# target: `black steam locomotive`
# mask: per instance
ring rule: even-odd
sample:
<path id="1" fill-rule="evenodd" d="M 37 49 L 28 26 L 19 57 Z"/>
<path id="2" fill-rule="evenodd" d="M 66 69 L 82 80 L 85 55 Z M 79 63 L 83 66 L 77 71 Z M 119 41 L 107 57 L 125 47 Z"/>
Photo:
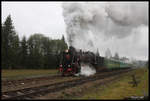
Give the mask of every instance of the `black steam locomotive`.
<path id="1" fill-rule="evenodd" d="M 87 51 L 89 52 L 82 52 L 82 50 L 81 50 L 77 52 L 75 48 L 71 46 L 70 45 L 69 49 L 62 53 L 61 60 L 59 67 L 59 71 L 61 72 L 62 76 L 74 75 L 75 74 L 79 73 L 81 69 L 81 64 L 83 63 L 87 63 L 91 65 L 96 68 L 97 71 L 101 69 L 105 69 L 101 67 L 103 67 L 104 59 L 105 58 L 98 56 L 100 55 L 95 55 L 94 53 Z M 100 67 L 102 68 L 97 68 Z"/>

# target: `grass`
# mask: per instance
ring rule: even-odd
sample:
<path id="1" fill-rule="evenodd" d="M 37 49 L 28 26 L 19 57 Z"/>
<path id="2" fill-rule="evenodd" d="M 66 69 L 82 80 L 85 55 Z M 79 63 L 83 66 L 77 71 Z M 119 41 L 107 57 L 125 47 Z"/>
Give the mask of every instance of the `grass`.
<path id="1" fill-rule="evenodd" d="M 146 68 L 140 68 L 136 70 L 129 73 L 127 74 L 129 75 L 124 76 L 116 82 L 109 83 L 109 84 L 104 86 L 100 86 L 96 88 L 92 89 L 94 90 L 87 91 L 87 93 L 83 94 L 83 96 L 76 98 L 79 99 L 124 99 L 125 97 L 134 96 L 141 96 L 148 95 L 148 86 L 149 88 L 148 79 L 148 69 Z M 132 81 L 132 79 L 131 74 L 135 74 L 135 77 L 140 81 L 137 87 L 132 87 L 132 84 L 128 83 Z"/>
<path id="2" fill-rule="evenodd" d="M 2 80 L 7 79 L 18 79 L 34 77 L 45 76 L 57 74 L 58 70 L 54 69 L 47 69 L 49 70 L 45 69 L 47 70 L 41 69 L 42 70 L 38 69 L 37 70 L 35 69 L 28 69 L 30 70 L 26 69 L 22 69 L 20 70 L 14 69 L 16 70 L 2 70 Z"/>

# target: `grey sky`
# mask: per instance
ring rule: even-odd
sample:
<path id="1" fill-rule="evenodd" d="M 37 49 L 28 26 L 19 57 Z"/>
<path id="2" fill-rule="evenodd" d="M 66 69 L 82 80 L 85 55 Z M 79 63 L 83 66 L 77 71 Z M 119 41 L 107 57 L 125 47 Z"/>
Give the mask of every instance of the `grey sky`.
<path id="1" fill-rule="evenodd" d="M 9 13 L 10 15 L 11 13 L 12 20 L 18 35 L 21 37 L 24 35 L 27 37 L 28 37 L 32 34 L 37 33 L 45 34 L 43 35 L 54 38 L 61 38 L 61 37 L 63 33 L 66 37 L 66 26 L 64 21 L 64 17 L 62 15 L 63 10 L 61 6 L 62 3 L 60 2 L 1 2 L 2 6 L 2 16 L 1 21 L 4 22 Z M 105 52 L 107 48 L 110 48 L 111 51 L 113 56 L 116 51 L 118 52 L 120 56 L 126 56 L 131 58 L 132 57 L 137 59 L 148 60 L 148 33 L 149 31 L 148 26 L 143 26 L 139 27 L 138 32 L 139 33 L 134 33 L 131 35 L 127 37 L 122 39 L 112 40 L 111 39 L 105 42 L 103 40 L 101 43 L 101 49 L 99 49 L 101 55 L 104 56 Z M 125 46 L 122 48 L 120 47 Z M 137 40 L 138 38 L 138 42 Z"/>
<path id="2" fill-rule="evenodd" d="M 63 35 L 61 34 L 65 34 L 65 26 L 63 18 L 62 13 L 61 3 L 59 2 L 2 2 L 2 22 L 4 22 L 9 13 L 10 15 L 11 13 L 12 18 L 15 28 L 21 38 L 24 35 L 28 37 L 32 34 L 37 33 L 41 33 L 47 36 L 49 36 L 53 38 L 59 38 Z"/>

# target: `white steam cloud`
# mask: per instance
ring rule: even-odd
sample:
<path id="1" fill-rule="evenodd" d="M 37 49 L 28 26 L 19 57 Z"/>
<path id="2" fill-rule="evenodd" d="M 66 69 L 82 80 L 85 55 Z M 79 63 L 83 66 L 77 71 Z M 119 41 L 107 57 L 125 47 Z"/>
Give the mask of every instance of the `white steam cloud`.
<path id="1" fill-rule="evenodd" d="M 141 26 L 148 26 L 148 2 L 134 2 L 130 3 L 124 2 L 119 3 L 119 2 L 112 3 L 108 2 L 110 3 L 65 3 L 62 5 L 63 9 L 63 12 L 64 20 L 66 24 L 67 37 L 69 44 L 73 46 L 78 49 L 89 50 L 95 52 L 96 52 L 98 46 L 99 50 L 103 50 L 102 47 L 103 42 L 109 41 L 109 39 L 117 39 L 117 40 L 126 38 L 127 37 L 132 34 L 133 31 Z"/>
<path id="2" fill-rule="evenodd" d="M 81 64 L 81 70 L 80 75 L 88 76 L 93 75 L 96 73 L 96 72 L 95 68 L 91 66 L 88 64 Z"/>

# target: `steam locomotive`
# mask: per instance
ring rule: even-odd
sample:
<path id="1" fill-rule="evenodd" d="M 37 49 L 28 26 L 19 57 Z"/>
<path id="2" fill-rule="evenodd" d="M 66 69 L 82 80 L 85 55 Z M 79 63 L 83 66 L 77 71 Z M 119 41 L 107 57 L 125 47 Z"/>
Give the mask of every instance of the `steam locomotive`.
<path id="1" fill-rule="evenodd" d="M 70 75 L 74 76 L 72 75 L 79 73 L 81 69 L 80 59 L 80 55 L 79 52 L 76 51 L 74 47 L 70 46 L 72 47 L 69 47 L 69 49 L 64 51 L 61 56 L 61 59 L 59 67 L 59 71 L 60 71 L 62 76 L 66 76 Z"/>
<path id="2" fill-rule="evenodd" d="M 59 72 L 60 72 L 62 76 L 67 76 L 72 75 L 72 76 L 78 73 L 80 73 L 81 69 L 81 64 L 89 64 L 93 66 L 96 70 L 98 72 L 106 71 L 110 70 L 121 69 L 130 68 L 131 66 L 131 65 L 120 61 L 108 59 L 103 57 L 99 56 L 99 54 L 94 54 L 94 53 L 89 51 L 85 52 L 81 51 L 83 50 L 77 51 L 76 50 L 74 47 L 70 46 L 69 49 L 62 53 L 61 58 L 61 59 L 59 67 Z"/>

